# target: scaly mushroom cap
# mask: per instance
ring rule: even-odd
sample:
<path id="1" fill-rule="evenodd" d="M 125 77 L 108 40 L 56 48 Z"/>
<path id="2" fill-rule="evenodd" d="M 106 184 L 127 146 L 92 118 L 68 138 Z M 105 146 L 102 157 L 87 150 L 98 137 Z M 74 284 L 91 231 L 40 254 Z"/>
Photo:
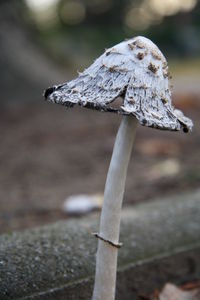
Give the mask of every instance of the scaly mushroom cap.
<path id="1" fill-rule="evenodd" d="M 169 86 L 169 73 L 166 59 L 156 45 L 148 39 L 144 37 L 138 37 L 125 41 L 107 50 L 88 68 L 75 79 L 69 82 L 50 88 L 45 91 L 45 98 L 51 102 L 58 103 L 71 107 L 75 104 L 104 111 L 110 111 L 130 115 L 134 115 L 142 125 L 155 128 L 169 130 L 178 130 L 183 129 L 184 133 L 192 130 L 193 124 L 191 120 L 183 115 L 183 113 L 174 109 L 171 103 L 171 94 Z M 120 95 L 123 99 L 123 105 L 113 109 L 112 104 Z"/>

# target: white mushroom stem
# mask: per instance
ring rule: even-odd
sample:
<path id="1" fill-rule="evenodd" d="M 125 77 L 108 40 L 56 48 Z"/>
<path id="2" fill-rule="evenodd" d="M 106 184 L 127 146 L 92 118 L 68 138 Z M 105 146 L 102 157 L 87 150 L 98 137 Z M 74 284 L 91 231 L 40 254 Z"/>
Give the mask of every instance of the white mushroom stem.
<path id="1" fill-rule="evenodd" d="M 101 215 L 99 236 L 105 240 L 99 239 L 96 262 L 96 267 L 95 282 L 92 300 L 114 300 L 115 295 L 117 264 L 118 248 L 112 245 L 111 243 L 118 245 L 119 241 L 121 210 L 125 186 L 127 171 L 135 135 L 137 124 L 138 122 L 134 116 L 123 116 L 117 135 L 114 147 L 106 182 L 104 194 L 104 201 Z M 111 242 L 106 242 L 106 240 Z"/>

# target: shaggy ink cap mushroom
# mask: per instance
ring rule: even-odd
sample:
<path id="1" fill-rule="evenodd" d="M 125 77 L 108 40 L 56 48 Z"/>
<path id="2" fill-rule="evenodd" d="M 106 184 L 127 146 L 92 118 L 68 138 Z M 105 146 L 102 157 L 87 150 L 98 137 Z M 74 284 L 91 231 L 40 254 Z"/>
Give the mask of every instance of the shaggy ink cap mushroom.
<path id="1" fill-rule="evenodd" d="M 169 76 L 167 61 L 156 45 L 147 38 L 139 36 L 122 42 L 108 49 L 88 68 L 75 79 L 60 85 L 51 87 L 46 90 L 44 96 L 49 101 L 62 104 L 68 107 L 78 104 L 84 107 L 96 109 L 97 110 L 115 112 L 126 115 L 131 115 L 135 116 L 141 125 L 166 130 L 170 130 L 175 131 L 183 129 L 184 133 L 192 130 L 193 124 L 191 120 L 183 115 L 181 111 L 174 109 L 171 102 L 171 93 L 169 85 Z M 120 95 L 123 99 L 123 106 L 112 107 L 112 104 Z"/>
<path id="2" fill-rule="evenodd" d="M 96 268 L 95 281 L 92 300 L 100 300 L 104 299 L 115 300 L 115 293 L 118 249 L 121 245 L 119 241 L 121 210 L 125 186 L 127 171 L 133 145 L 138 122 L 143 125 L 160 129 L 171 130 L 178 130 L 183 129 L 184 132 L 191 131 L 193 125 L 191 120 L 184 116 L 182 112 L 173 108 L 171 101 L 171 95 L 169 87 L 169 74 L 166 60 L 156 45 L 149 40 L 143 37 L 137 37 L 121 43 L 107 50 L 88 68 L 75 79 L 69 82 L 51 88 L 46 90 L 45 95 L 46 99 L 50 101 L 68 106 L 72 106 L 78 104 L 85 107 L 106 111 L 117 112 L 124 115 L 121 122 L 116 138 L 106 181 L 104 193 L 104 198 L 100 221 L 100 231 L 94 235 L 99 239 L 96 260 Z M 119 105 L 114 108 L 113 104 L 120 95 L 123 100 L 123 105 Z"/>

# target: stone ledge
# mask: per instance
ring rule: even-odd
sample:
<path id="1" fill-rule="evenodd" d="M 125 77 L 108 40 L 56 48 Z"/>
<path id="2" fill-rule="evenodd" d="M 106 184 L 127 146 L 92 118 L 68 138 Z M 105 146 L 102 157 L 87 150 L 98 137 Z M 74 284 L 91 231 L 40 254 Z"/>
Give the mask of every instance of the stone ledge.
<path id="1" fill-rule="evenodd" d="M 200 189 L 196 192 L 136 206 L 123 211 L 120 241 L 125 245 L 119 251 L 119 260 L 117 294 L 117 299 L 127 300 L 132 299 L 139 299 L 138 294 L 148 293 L 162 286 L 167 280 L 176 283 L 200 278 L 200 199 Z M 99 215 L 95 214 L 83 219 L 75 219 L 68 221 L 64 221 L 34 229 L 0 236 L 0 299 L 37 299 L 67 299 L 71 300 L 90 299 L 92 290 L 94 270 L 95 266 L 96 240 L 90 233 L 98 230 L 98 223 Z"/>

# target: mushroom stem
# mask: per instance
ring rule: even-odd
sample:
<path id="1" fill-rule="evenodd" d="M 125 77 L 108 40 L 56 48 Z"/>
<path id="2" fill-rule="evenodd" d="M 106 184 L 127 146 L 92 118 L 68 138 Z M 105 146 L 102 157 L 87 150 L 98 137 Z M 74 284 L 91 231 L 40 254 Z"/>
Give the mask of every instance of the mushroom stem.
<path id="1" fill-rule="evenodd" d="M 104 193 L 104 201 L 101 216 L 99 237 L 97 254 L 96 263 L 96 269 L 94 289 L 92 300 L 114 300 L 115 296 L 116 275 L 117 269 L 117 263 L 118 247 L 114 246 L 119 244 L 120 221 L 121 217 L 121 210 L 125 186 L 127 171 L 138 121 L 132 116 L 123 116 L 117 135 L 109 168 Z M 111 243 L 105 242 L 110 241 Z"/>

